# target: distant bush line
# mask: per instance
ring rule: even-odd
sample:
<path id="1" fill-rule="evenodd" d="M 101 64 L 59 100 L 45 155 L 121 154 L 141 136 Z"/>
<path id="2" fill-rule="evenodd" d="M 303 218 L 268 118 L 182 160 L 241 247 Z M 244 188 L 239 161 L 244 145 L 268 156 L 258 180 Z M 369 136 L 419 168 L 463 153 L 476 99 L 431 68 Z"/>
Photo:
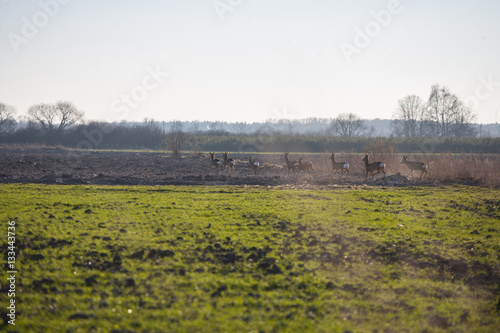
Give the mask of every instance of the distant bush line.
<path id="1" fill-rule="evenodd" d="M 185 140 L 180 149 L 187 151 L 274 152 L 326 152 L 367 153 L 371 152 L 404 153 L 480 153 L 495 154 L 500 153 L 500 138 L 413 138 L 391 137 L 357 137 L 353 138 L 315 134 L 232 134 L 221 131 L 186 133 Z M 41 144 L 51 146 L 59 145 L 70 148 L 97 149 L 165 149 L 165 133 L 153 123 L 148 123 L 131 126 L 126 126 L 118 124 L 113 125 L 94 122 L 89 124 L 73 126 L 62 133 L 46 133 L 35 127 L 26 127 L 10 133 L 4 133 L 0 135 L 0 144 L 15 144 L 20 145 Z"/>
<path id="2" fill-rule="evenodd" d="M 380 152 L 423 153 L 429 154 L 434 153 L 482 153 L 495 154 L 500 152 L 500 138 L 416 138 L 370 137 L 344 138 L 340 137 L 319 135 L 283 135 L 263 136 L 241 135 L 218 135 L 194 134 L 188 136 L 185 146 L 186 150 L 212 151 L 257 152 L 337 152 L 368 153 L 374 151 Z"/>

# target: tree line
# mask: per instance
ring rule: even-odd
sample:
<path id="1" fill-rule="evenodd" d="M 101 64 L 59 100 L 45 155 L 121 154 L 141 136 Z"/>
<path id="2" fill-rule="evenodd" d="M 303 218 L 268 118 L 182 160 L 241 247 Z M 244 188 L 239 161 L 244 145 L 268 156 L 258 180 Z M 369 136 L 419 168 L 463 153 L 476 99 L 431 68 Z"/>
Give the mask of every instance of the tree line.
<path id="1" fill-rule="evenodd" d="M 270 136 L 254 135 L 230 134 L 224 136 L 207 134 L 188 134 L 182 147 L 186 150 L 197 151 L 220 151 L 243 152 L 316 152 L 320 153 L 329 152 L 364 153 L 378 152 L 383 151 L 389 153 L 420 153 L 424 154 L 445 153 L 477 153 L 500 154 L 500 138 L 413 138 L 391 137 L 360 137 L 352 138 L 321 135 L 308 135 L 304 134 L 294 135 L 274 135 Z"/>
<path id="2" fill-rule="evenodd" d="M 343 113 L 332 119 L 321 119 L 313 118 L 298 120 L 278 119 L 259 124 L 208 122 L 183 122 L 175 121 L 166 123 L 144 118 L 143 122 L 120 122 L 110 123 L 85 120 L 83 112 L 70 102 L 62 101 L 51 104 L 43 103 L 34 105 L 28 108 L 24 122 L 17 121 L 15 108 L 0 102 L 0 143 L 9 144 L 34 144 L 59 145 L 76 148 L 97 149 L 157 149 L 168 148 L 176 157 L 183 150 L 278 151 L 302 152 L 344 151 L 363 152 L 374 140 L 382 141 L 402 152 L 414 151 L 427 142 L 432 142 L 432 152 L 452 151 L 457 152 L 481 151 L 489 153 L 498 153 L 498 139 L 490 138 L 477 138 L 478 126 L 474 124 L 475 116 L 470 109 L 454 94 L 448 88 L 438 85 L 433 85 L 427 101 L 415 95 L 406 96 L 398 101 L 396 109 L 390 122 L 391 135 L 384 137 L 377 135 L 374 125 L 368 126 L 369 122 L 352 113 Z"/>

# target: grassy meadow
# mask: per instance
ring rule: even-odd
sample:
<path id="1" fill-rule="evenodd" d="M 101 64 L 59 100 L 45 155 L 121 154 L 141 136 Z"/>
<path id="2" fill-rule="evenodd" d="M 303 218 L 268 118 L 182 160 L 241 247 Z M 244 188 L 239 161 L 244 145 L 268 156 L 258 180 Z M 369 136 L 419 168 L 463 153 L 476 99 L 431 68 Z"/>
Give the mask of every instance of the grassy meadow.
<path id="1" fill-rule="evenodd" d="M 8 285 L 2 276 L 0 300 L 4 320 L 0 329 L 21 332 L 347 332 L 493 332 L 500 326 L 500 196 L 498 190 L 467 186 L 394 188 L 334 187 L 317 190 L 257 187 L 176 186 L 70 186 L 14 184 L 0 186 L 0 219 L 2 223 L 2 244 L 6 244 L 8 221 L 16 221 L 17 284 L 16 289 L 16 326 L 5 323 Z M 7 245 L 2 245 L 2 256 L 7 257 Z"/>

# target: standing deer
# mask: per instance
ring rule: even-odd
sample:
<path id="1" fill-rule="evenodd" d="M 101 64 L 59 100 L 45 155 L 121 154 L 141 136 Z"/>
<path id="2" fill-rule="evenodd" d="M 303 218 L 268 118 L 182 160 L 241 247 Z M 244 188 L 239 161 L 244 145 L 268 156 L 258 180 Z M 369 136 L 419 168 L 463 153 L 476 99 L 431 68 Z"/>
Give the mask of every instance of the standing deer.
<path id="1" fill-rule="evenodd" d="M 288 157 L 289 153 L 285 153 L 285 157 L 286 165 L 288 172 L 288 178 L 291 170 L 294 172 L 294 177 L 296 174 L 296 170 L 298 167 L 298 162 L 296 161 L 289 161 Z"/>
<path id="2" fill-rule="evenodd" d="M 259 167 L 260 165 L 260 163 L 256 161 L 252 161 L 252 157 L 250 155 L 249 157 L 249 171 L 254 170 L 254 175 L 256 175 Z"/>
<path id="3" fill-rule="evenodd" d="M 303 158 L 301 156 L 298 161 L 298 173 L 299 173 L 303 170 L 308 171 L 309 176 L 310 175 L 312 170 L 314 176 L 313 164 L 312 161 L 308 161 L 304 163 L 302 163 Z"/>
<path id="4" fill-rule="evenodd" d="M 421 162 L 411 162 L 407 160 L 409 156 L 403 156 L 403 158 L 401 164 L 403 164 L 407 166 L 410 170 L 409 174 L 408 172 L 407 179 L 410 174 L 411 174 L 413 178 L 413 171 L 416 170 L 421 171 L 420 179 L 422 179 L 422 176 L 424 176 L 424 181 L 427 174 L 427 166 L 425 163 Z"/>
<path id="5" fill-rule="evenodd" d="M 228 158 L 228 154 L 229 153 L 226 152 L 222 153 L 224 160 L 224 169 L 225 171 L 227 167 L 230 167 L 230 173 L 231 171 L 231 174 L 234 169 L 235 162 L 233 158 Z"/>
<path id="6" fill-rule="evenodd" d="M 332 168 L 331 173 L 334 174 L 332 173 L 336 170 L 340 170 L 342 173 L 341 178 L 344 174 L 345 171 L 346 173 L 346 178 L 348 178 L 349 172 L 349 164 L 346 162 L 336 162 L 335 159 L 335 155 L 333 152 L 330 158 L 329 158 L 332 162 Z"/>
<path id="7" fill-rule="evenodd" d="M 216 174 L 218 177 L 219 173 L 219 168 L 221 164 L 221 161 L 218 159 L 214 159 L 214 153 L 209 152 L 209 153 L 211 157 L 211 168 L 215 168 Z"/>
<path id="8" fill-rule="evenodd" d="M 384 176 L 384 180 L 386 175 L 385 172 L 385 164 L 382 162 L 377 162 L 369 163 L 368 160 L 368 155 L 364 155 L 366 156 L 363 159 L 364 163 L 365 161 L 366 174 L 365 179 L 367 179 L 368 174 L 370 174 L 374 172 L 377 171 L 377 174 L 381 172 L 383 172 Z M 372 174 L 371 177 L 373 178 L 374 175 Z"/>

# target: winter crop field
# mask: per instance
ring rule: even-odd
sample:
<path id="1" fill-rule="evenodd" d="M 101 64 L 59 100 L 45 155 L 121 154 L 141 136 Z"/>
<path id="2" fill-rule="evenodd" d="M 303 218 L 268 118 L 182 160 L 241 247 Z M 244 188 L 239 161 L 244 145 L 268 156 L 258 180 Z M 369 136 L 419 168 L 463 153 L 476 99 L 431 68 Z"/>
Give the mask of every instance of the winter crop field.
<path id="1" fill-rule="evenodd" d="M 8 299 L 9 281 L 2 279 L 0 296 L 4 330 L 9 320 L 7 305 L 10 299 L 15 299 L 15 326 L 8 327 L 12 331 L 27 332 L 345 332 L 472 332 L 494 332 L 499 328 L 500 290 L 500 196 L 498 190 L 472 186 L 401 187 L 339 186 L 315 190 L 253 186 L 130 186 L 2 184 L 0 190 L 2 233 L 7 241 L 7 229 L 15 233 L 14 251 L 2 240 L 2 257 L 15 252 L 15 296 Z M 8 229 L 8 221 L 15 221 L 15 229 Z"/>

